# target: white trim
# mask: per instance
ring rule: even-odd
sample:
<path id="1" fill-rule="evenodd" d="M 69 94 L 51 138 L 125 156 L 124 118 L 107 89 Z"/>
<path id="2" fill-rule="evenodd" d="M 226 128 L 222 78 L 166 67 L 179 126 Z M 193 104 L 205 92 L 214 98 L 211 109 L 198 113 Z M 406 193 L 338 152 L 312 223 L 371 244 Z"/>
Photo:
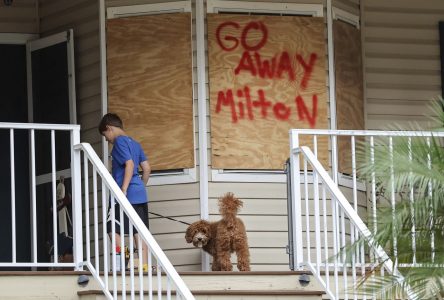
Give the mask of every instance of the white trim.
<path id="1" fill-rule="evenodd" d="M 0 33 L 0 44 L 7 44 L 24 45 L 29 41 L 33 40 L 38 38 L 40 36 L 37 34 L 28 34 L 8 33 Z"/>
<path id="2" fill-rule="evenodd" d="M 100 48 L 101 70 L 102 107 L 102 115 L 107 114 L 107 104 L 108 100 L 107 89 L 107 77 L 106 54 L 106 19 L 110 19 L 143 15 L 171 13 L 188 12 L 192 13 L 191 1 L 180 1 L 164 3 L 125 6 L 113 7 L 108 7 L 105 14 L 105 7 L 104 0 L 99 0 L 100 18 Z M 178 172 L 155 174 L 152 173 L 146 186 L 152 186 L 173 184 L 194 183 L 197 181 L 196 151 L 194 151 L 194 167 L 189 169 L 184 169 L 183 172 Z M 109 153 L 108 144 L 103 137 L 102 139 L 103 161 L 105 165 L 108 165 L 108 157 Z M 195 115 L 193 104 L 193 130 L 195 127 L 194 119 Z M 191 70 L 192 74 L 192 84 L 194 85 L 195 81 L 194 79 L 193 70 Z M 193 48 L 191 50 L 191 58 L 193 61 Z M 196 141 L 193 133 L 193 142 L 196 146 Z M 190 38 L 191 42 L 193 33 L 191 32 Z M 192 27 L 192 19 L 189 27 Z M 194 95 L 192 98 L 194 104 Z M 191 47 L 193 47 L 193 43 L 191 43 Z M 208 194 L 208 186 L 207 189 L 207 196 Z M 203 157 L 201 153 L 201 159 Z"/>
<path id="3" fill-rule="evenodd" d="M 60 43 L 68 41 L 70 29 L 56 34 L 39 39 L 38 40 L 34 40 L 29 42 L 30 50 L 31 51 L 39 50 L 40 49 Z"/>
<path id="4" fill-rule="evenodd" d="M 107 8 L 107 19 L 111 19 L 125 17 L 153 14 L 175 13 L 184 12 L 191 12 L 191 5 L 190 1 L 178 1 L 174 2 L 151 4 L 133 5 L 127 6 L 111 7 Z"/>
<path id="5" fill-rule="evenodd" d="M 107 107 L 108 100 L 107 89 L 107 80 L 106 49 L 106 21 L 105 4 L 105 0 L 98 0 L 99 4 L 99 15 L 100 55 L 100 62 L 101 84 L 101 115 L 103 116 L 108 112 Z M 102 135 L 101 141 L 102 145 L 102 157 L 104 165 L 108 167 L 108 154 L 109 156 L 108 144 Z"/>
<path id="6" fill-rule="evenodd" d="M 205 48 L 205 16 L 203 0 L 198 0 L 196 3 L 196 27 L 197 77 L 197 83 L 198 87 L 197 91 L 198 97 L 198 110 L 199 132 L 199 170 L 200 192 L 201 219 L 209 219 L 208 196 L 208 154 L 207 147 L 208 149 L 207 134 L 207 104 L 206 73 Z"/>
<path id="7" fill-rule="evenodd" d="M 225 12 L 266 13 L 282 14 L 291 15 L 291 14 L 298 15 L 310 15 L 316 17 L 323 17 L 323 4 L 306 4 L 284 3 L 262 2 L 234 1 L 212 0 L 207 0 L 207 13 L 214 13 Z"/>
<path id="8" fill-rule="evenodd" d="M 215 169 L 211 169 L 211 177 L 212 181 L 219 182 L 249 182 L 280 183 L 284 183 L 287 181 L 285 171 L 258 170 L 260 171 L 244 170 L 233 170 Z"/>
<path id="9" fill-rule="evenodd" d="M 209 219 L 208 186 L 208 158 L 207 127 L 207 103 L 206 76 L 205 53 L 205 13 L 203 0 L 196 0 L 196 48 L 197 70 L 197 92 L 198 96 L 199 148 L 199 184 L 200 198 L 200 213 L 201 219 Z M 208 253 L 201 251 L 201 271 L 210 271 L 210 259 Z"/>
<path id="10" fill-rule="evenodd" d="M 0 122 L 0 129 L 26 129 L 47 130 L 63 130 L 67 131 L 76 130 L 80 130 L 80 125 L 72 124 L 56 124 L 34 123 L 12 123 Z"/>
<path id="11" fill-rule="evenodd" d="M 75 79 L 75 71 L 74 48 L 74 34 L 72 29 L 67 30 L 67 53 L 68 85 L 70 112 L 70 124 L 77 124 L 76 98 Z"/>
<path id="12" fill-rule="evenodd" d="M 328 62 L 329 92 L 329 98 L 330 120 L 330 129 L 337 129 L 336 116 L 336 94 L 335 96 L 336 90 L 335 74 L 334 53 L 334 48 L 333 31 L 332 24 L 333 26 L 332 15 L 332 0 L 327 0 L 327 36 Z"/>
<path id="13" fill-rule="evenodd" d="M 358 16 L 336 7 L 332 7 L 332 16 L 333 20 L 339 20 L 350 24 L 354 26 L 358 29 L 360 29 L 360 17 Z"/>
<path id="14" fill-rule="evenodd" d="M 197 177 L 196 176 L 196 168 L 191 168 L 193 169 L 184 169 L 184 172 L 180 172 L 176 174 L 171 173 L 161 174 L 151 174 L 147 185 L 148 186 L 166 185 L 171 184 L 193 183 L 196 182 Z"/>

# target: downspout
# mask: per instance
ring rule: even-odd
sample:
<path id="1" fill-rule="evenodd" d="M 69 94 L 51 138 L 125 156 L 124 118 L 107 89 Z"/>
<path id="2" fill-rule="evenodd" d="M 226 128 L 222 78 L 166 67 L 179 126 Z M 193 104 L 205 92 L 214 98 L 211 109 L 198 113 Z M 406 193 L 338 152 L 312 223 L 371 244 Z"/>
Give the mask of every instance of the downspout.
<path id="1" fill-rule="evenodd" d="M 98 0 L 99 8 L 99 24 L 100 46 L 100 57 L 101 91 L 101 116 L 107 113 L 107 78 L 106 73 L 107 75 L 106 62 L 106 27 L 105 4 L 104 0 Z M 102 150 L 103 156 L 102 160 L 103 160 L 105 166 L 108 166 L 108 145 L 106 142 L 104 137 L 102 137 Z"/>
<path id="2" fill-rule="evenodd" d="M 327 0 L 327 28 L 328 54 L 328 63 L 329 69 L 328 73 L 329 81 L 329 94 L 330 116 L 330 129 L 335 130 L 337 129 L 336 114 L 336 97 L 335 76 L 334 53 L 333 27 L 332 8 L 332 0 Z M 336 136 L 332 136 L 332 173 L 334 182 L 338 184 L 338 161 L 337 144 L 337 140 Z"/>
<path id="3" fill-rule="evenodd" d="M 205 17 L 203 0 L 196 0 L 196 19 L 197 67 L 198 100 L 199 144 L 199 163 L 200 211 L 201 219 L 209 219 L 208 198 L 208 176 L 207 135 L 206 88 L 205 75 L 206 70 L 205 59 Z M 202 271 L 209 271 L 209 256 L 206 252 L 202 251 Z"/>

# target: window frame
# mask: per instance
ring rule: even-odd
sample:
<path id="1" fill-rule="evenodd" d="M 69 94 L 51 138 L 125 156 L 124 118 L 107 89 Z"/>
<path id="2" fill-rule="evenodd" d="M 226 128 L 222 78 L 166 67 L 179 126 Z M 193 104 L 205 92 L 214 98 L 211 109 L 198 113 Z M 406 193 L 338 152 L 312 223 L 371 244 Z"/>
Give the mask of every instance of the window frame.
<path id="1" fill-rule="evenodd" d="M 135 5 L 108 7 L 106 10 L 106 14 L 105 21 L 111 19 L 126 17 L 145 15 L 149 15 L 186 12 L 192 14 L 192 10 L 191 1 L 176 1 L 172 2 Z M 151 173 L 147 186 L 166 185 L 172 184 L 193 183 L 197 182 L 197 169 L 196 148 L 195 127 L 196 129 L 195 115 L 195 93 L 193 88 L 192 93 L 193 109 L 192 113 L 193 121 L 193 141 L 194 167 L 180 170 L 163 171 L 158 173 L 154 172 Z M 192 84 L 197 84 L 193 70 L 195 65 L 193 54 L 194 49 L 192 37 L 191 35 L 192 70 L 191 68 Z M 104 142 L 104 159 L 105 165 L 108 165 L 108 148 L 104 139 L 101 140 Z M 107 111 L 108 103 L 107 95 L 106 98 L 102 103 L 102 110 L 104 113 Z M 106 33 L 104 33 L 104 38 L 106 42 Z M 106 60 L 106 54 L 102 59 Z M 105 72 L 105 78 L 107 78 L 106 71 Z M 190 25 L 192 27 L 192 20 Z"/>
<path id="2" fill-rule="evenodd" d="M 324 17 L 324 6 L 321 4 L 306 4 L 284 3 L 261 2 L 239 1 L 211 0 L 207 0 L 207 13 L 232 13 L 258 14 L 262 13 L 266 14 L 285 15 L 300 15 L 316 17 Z M 288 180 L 284 170 L 244 170 L 240 169 L 238 170 L 216 169 L 211 168 L 211 181 L 216 182 L 243 182 L 284 183 Z"/>

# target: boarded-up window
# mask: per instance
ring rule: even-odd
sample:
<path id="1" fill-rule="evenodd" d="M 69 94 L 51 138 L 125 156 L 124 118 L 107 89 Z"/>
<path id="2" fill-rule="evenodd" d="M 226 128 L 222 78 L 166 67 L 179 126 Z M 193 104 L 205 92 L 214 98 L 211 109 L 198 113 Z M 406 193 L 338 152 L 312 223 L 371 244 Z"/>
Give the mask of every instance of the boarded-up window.
<path id="1" fill-rule="evenodd" d="M 212 167 L 224 169 L 281 169 L 289 155 L 289 128 L 328 128 L 328 119 L 327 112 L 324 23 L 323 18 L 286 16 L 247 16 L 223 14 L 207 14 L 211 120 Z M 326 142 L 318 146 L 326 149 Z"/>
<path id="2" fill-rule="evenodd" d="M 108 111 L 118 113 L 123 120 L 126 132 L 140 142 L 148 157 L 153 170 L 185 169 L 194 167 L 193 105 L 192 100 L 192 65 L 191 42 L 191 13 L 148 15 L 107 20 L 107 62 L 108 84 Z"/>
<path id="3" fill-rule="evenodd" d="M 362 65 L 361 44 L 360 30 L 354 26 L 341 21 L 334 21 L 333 25 L 335 56 L 336 105 L 337 117 L 337 129 L 359 130 L 364 129 L 364 112 L 363 79 Z M 351 174 L 351 142 L 350 137 L 341 137 L 338 139 L 339 167 L 339 171 L 346 174 Z"/>

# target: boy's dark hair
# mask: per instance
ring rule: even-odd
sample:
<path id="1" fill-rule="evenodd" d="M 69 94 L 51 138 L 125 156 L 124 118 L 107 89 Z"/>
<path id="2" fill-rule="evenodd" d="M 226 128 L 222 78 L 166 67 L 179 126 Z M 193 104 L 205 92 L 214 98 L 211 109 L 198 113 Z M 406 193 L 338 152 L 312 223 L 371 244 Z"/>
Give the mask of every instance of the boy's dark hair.
<path id="1" fill-rule="evenodd" d="M 99 125 L 98 129 L 100 134 L 101 134 L 107 130 L 107 126 L 112 126 L 117 127 L 123 129 L 123 123 L 119 116 L 117 114 L 111 113 L 106 113 L 102 118 L 99 124 Z"/>

